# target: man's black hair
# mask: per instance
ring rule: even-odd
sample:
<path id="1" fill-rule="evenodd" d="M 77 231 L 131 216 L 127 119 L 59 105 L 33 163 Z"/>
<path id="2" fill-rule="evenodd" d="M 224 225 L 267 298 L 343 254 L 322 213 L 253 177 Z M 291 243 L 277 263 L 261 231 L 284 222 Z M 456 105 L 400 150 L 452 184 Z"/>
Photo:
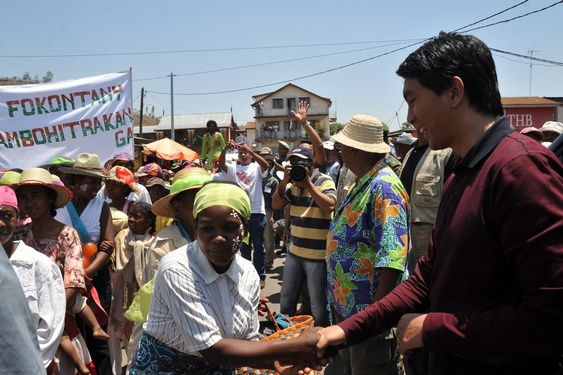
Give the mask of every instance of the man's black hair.
<path id="1" fill-rule="evenodd" d="M 210 120 L 206 123 L 206 127 L 211 127 L 209 126 L 217 127 L 217 125 L 216 121 L 212 120 Z"/>
<path id="2" fill-rule="evenodd" d="M 472 107 L 480 113 L 496 116 L 502 116 L 504 112 L 502 106 L 494 60 L 488 47 L 479 39 L 473 36 L 442 32 L 438 36 L 433 38 L 408 56 L 399 67 L 396 73 L 401 77 L 416 79 L 422 85 L 440 95 L 451 85 L 453 76 L 459 76 L 464 82 L 465 92 Z"/>

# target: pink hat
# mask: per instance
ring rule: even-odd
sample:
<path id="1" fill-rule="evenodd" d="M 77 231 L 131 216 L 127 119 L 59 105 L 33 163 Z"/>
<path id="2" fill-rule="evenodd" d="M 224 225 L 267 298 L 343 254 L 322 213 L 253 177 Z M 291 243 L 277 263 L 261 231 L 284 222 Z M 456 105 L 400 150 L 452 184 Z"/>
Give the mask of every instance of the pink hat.
<path id="1" fill-rule="evenodd" d="M 18 210 L 18 203 L 17 199 L 16 194 L 13 189 L 7 186 L 0 186 L 0 205 L 5 205 L 13 207 Z"/>

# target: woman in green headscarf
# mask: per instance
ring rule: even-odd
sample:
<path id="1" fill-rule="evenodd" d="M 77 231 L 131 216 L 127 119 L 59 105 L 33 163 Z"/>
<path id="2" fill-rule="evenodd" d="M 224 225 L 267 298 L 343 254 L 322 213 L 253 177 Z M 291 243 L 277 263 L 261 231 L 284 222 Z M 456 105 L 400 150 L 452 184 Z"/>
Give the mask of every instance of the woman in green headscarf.
<path id="1" fill-rule="evenodd" d="M 307 331 L 297 339 L 273 342 L 258 342 L 258 307 L 260 287 L 260 279 L 253 265 L 238 254 L 246 230 L 251 208 L 248 194 L 235 184 L 222 182 L 209 182 L 202 187 L 195 197 L 193 211 L 197 239 L 163 257 L 155 277 L 152 302 L 144 334 L 132 364 L 131 374 L 142 374 L 147 375 L 163 373 L 178 374 L 233 374 L 233 368 L 239 366 L 272 367 L 274 360 L 278 360 L 303 363 L 316 358 L 316 344 L 318 337 L 314 331 Z"/>

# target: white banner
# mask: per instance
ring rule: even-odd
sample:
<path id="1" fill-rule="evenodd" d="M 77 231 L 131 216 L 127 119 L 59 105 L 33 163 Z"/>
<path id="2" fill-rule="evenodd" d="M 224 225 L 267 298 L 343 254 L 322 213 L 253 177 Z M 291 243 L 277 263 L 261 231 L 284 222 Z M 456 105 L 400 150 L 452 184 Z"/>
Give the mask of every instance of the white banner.
<path id="1" fill-rule="evenodd" d="M 130 71 L 126 71 L 73 80 L 41 84 L 14 86 L 0 86 L 0 168 L 27 168 L 48 164 L 52 157 L 64 156 L 74 158 L 81 152 L 97 153 L 103 163 L 118 152 L 126 152 L 133 155 L 133 135 L 132 77 Z"/>

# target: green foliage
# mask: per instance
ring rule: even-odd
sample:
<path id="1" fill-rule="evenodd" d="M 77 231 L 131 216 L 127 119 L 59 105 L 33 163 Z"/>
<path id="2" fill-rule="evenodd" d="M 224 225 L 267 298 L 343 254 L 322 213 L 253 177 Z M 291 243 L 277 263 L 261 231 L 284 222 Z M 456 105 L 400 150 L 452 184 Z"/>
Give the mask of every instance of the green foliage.
<path id="1" fill-rule="evenodd" d="M 331 136 L 339 132 L 343 127 L 344 126 L 340 123 L 336 123 L 338 122 L 334 123 L 330 123 L 329 127 L 330 125 L 329 131 Z"/>

